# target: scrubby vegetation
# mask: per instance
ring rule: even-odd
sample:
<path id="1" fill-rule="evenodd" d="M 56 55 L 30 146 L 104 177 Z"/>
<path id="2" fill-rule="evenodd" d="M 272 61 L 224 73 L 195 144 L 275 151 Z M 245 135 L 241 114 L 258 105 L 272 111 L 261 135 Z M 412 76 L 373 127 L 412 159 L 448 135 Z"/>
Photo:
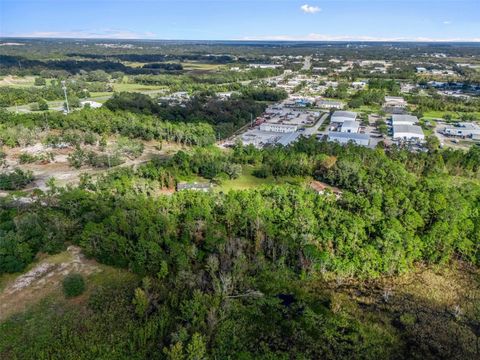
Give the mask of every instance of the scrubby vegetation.
<path id="1" fill-rule="evenodd" d="M 35 138 L 36 129 L 46 128 L 64 130 L 65 134 L 61 136 L 55 135 L 49 138 L 48 143 L 52 145 L 66 143 L 73 145 L 79 144 L 82 140 L 71 130 L 79 130 L 86 133 L 92 133 L 106 135 L 119 134 L 127 137 L 148 140 L 156 139 L 182 143 L 190 145 L 201 145 L 210 144 L 215 141 L 215 133 L 210 125 L 200 121 L 190 124 L 180 121 L 174 123 L 165 121 L 155 116 L 135 114 L 130 112 L 118 111 L 114 113 L 104 108 L 96 110 L 88 109 L 72 113 L 66 116 L 60 113 L 51 113 L 46 117 L 42 114 L 24 114 L 0 113 L 0 127 L 8 125 L 12 130 L 0 135 L 0 140 L 11 146 L 17 146 L 21 144 L 31 144 Z"/>
<path id="2" fill-rule="evenodd" d="M 103 263 L 127 269 L 147 279 L 143 283 L 92 294 L 84 316 L 56 315 L 46 310 L 54 323 L 66 322 L 66 326 L 76 333 L 85 326 L 74 350 L 63 347 L 66 339 L 51 327 L 46 330 L 47 338 L 60 337 L 52 343 L 35 341 L 36 352 L 52 352 L 62 357 L 74 354 L 78 359 L 105 355 L 112 350 L 103 340 L 112 333 L 104 327 L 115 323 L 115 351 L 122 357 L 193 358 L 200 353 L 205 358 L 226 358 L 233 353 L 249 358 L 348 358 L 353 351 L 360 358 L 433 358 L 433 347 L 451 346 L 448 334 L 461 333 L 455 357 L 474 358 L 476 350 L 472 347 L 475 337 L 470 328 L 455 321 L 448 323 L 428 340 L 416 337 L 415 322 L 426 320 L 408 312 L 401 314 L 398 325 L 410 330 L 400 337 L 394 322 L 380 325 L 377 320 L 362 320 L 356 311 L 343 309 L 350 302 L 323 290 L 315 293 L 311 283 L 360 279 L 368 280 L 412 272 L 420 263 L 429 265 L 448 264 L 459 260 L 477 267 L 480 260 L 478 249 L 480 229 L 480 188 L 477 182 L 480 166 L 479 150 L 474 148 L 467 154 L 439 150 L 408 156 L 405 150 L 383 151 L 304 140 L 292 147 L 263 150 L 238 146 L 228 155 L 215 149 L 197 149 L 190 153 L 179 153 L 170 160 L 158 160 L 135 169 L 119 169 L 94 181 L 85 177 L 78 189 L 51 189 L 37 206 L 21 210 L 4 208 L 2 212 L 2 271 L 18 271 L 27 265 L 39 250 L 58 251 L 67 240 L 81 246 L 87 255 Z M 322 195 L 301 186 L 290 185 L 224 193 L 179 192 L 171 196 L 150 196 L 153 184 L 159 187 L 171 185 L 173 179 L 190 174 L 213 176 L 209 169 L 222 169 L 226 163 L 256 165 L 274 175 L 308 175 L 343 188 L 339 199 L 332 195 Z M 15 345 L 28 329 L 20 331 L 14 322 L 6 322 L 0 330 L 16 329 L 10 337 Z M 6 347 L 0 343 L 0 353 L 26 351 L 26 347 Z M 478 316 L 468 312 L 468 321 L 478 322 Z M 85 335 L 96 334 L 93 343 Z"/>
<path id="3" fill-rule="evenodd" d="M 14 171 L 0 174 L 0 190 L 17 190 L 23 188 L 33 181 L 33 176 L 32 172 L 28 171 L 24 171 L 20 169 L 15 169 Z"/>

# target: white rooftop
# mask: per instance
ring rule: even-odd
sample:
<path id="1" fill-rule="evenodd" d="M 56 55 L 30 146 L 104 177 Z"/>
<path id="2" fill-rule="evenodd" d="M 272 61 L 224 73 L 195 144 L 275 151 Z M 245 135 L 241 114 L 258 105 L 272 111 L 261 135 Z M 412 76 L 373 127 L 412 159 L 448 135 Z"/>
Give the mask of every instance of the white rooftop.
<path id="1" fill-rule="evenodd" d="M 331 118 L 331 122 L 340 122 L 342 123 L 346 121 L 353 121 L 356 119 L 357 115 L 357 113 L 348 111 L 335 111 L 332 116 Z"/>
<path id="2" fill-rule="evenodd" d="M 394 135 L 394 137 L 399 134 L 410 134 L 415 135 L 424 136 L 423 130 L 420 126 L 412 125 L 394 125 L 393 129 Z"/>
<path id="3" fill-rule="evenodd" d="M 412 125 L 418 122 L 419 121 L 417 117 L 412 115 L 395 114 L 393 115 L 392 116 L 392 125 Z"/>

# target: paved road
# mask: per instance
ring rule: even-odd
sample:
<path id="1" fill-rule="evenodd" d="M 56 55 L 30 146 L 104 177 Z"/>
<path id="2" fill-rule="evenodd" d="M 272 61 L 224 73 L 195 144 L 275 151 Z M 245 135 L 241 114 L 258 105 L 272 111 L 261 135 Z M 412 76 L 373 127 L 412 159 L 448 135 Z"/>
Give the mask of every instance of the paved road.
<path id="1" fill-rule="evenodd" d="M 325 113 L 321 115 L 319 119 L 315 125 L 311 127 L 305 129 L 304 133 L 303 131 L 304 136 L 308 137 L 313 136 L 317 134 L 319 129 L 324 122 L 328 117 L 329 116 L 329 112 L 325 112 Z"/>

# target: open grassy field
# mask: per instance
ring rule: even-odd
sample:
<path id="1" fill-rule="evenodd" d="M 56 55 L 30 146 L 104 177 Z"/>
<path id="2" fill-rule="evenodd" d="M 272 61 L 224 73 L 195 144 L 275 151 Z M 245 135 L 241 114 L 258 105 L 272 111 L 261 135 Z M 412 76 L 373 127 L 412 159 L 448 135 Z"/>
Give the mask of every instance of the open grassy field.
<path id="1" fill-rule="evenodd" d="M 444 111 L 428 111 L 423 113 L 424 118 L 429 119 L 439 119 L 444 118 L 447 114 L 451 115 L 452 119 L 456 120 L 460 119 L 463 113 L 462 112 Z M 471 113 L 467 114 L 472 114 L 478 119 L 476 120 L 480 120 L 480 112 L 475 112 Z"/>
<path id="2" fill-rule="evenodd" d="M 288 183 L 297 184 L 305 182 L 305 178 L 300 180 L 292 177 L 280 177 L 276 179 L 273 177 L 269 177 L 264 179 L 253 176 L 253 173 L 256 167 L 249 166 L 245 166 L 242 175 L 236 179 L 223 181 L 219 186 L 215 187 L 215 191 L 222 192 L 227 192 L 231 190 L 242 190 L 260 187 L 264 185 L 278 185 Z"/>
<path id="3" fill-rule="evenodd" d="M 184 62 L 182 63 L 181 63 L 185 71 L 186 70 L 218 70 L 225 67 L 224 65 L 206 63 L 194 62 Z"/>
<path id="4" fill-rule="evenodd" d="M 160 90 L 165 88 L 166 87 L 151 85 L 147 85 L 131 83 L 117 83 L 113 84 L 113 90 L 117 92 L 132 92 L 150 90 Z"/>
<path id="5" fill-rule="evenodd" d="M 378 113 L 380 110 L 381 109 L 379 105 L 362 105 L 361 107 L 349 109 L 349 111 L 357 112 L 359 113 L 361 112 L 369 114 L 376 113 Z"/>
<path id="6" fill-rule="evenodd" d="M 33 76 L 28 76 L 22 77 L 7 75 L 9 76 L 1 77 L 0 80 L 0 86 L 6 86 L 14 88 L 26 88 L 34 86 L 35 77 Z"/>

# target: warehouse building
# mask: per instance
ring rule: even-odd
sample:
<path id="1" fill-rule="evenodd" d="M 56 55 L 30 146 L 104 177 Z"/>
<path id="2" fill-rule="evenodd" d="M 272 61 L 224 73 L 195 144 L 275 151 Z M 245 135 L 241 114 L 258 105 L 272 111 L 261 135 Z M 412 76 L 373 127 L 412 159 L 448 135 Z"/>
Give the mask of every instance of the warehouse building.
<path id="1" fill-rule="evenodd" d="M 301 134 L 300 132 L 290 132 L 292 133 L 287 133 L 280 138 L 277 142 L 277 144 L 280 144 L 284 146 L 287 146 L 298 140 Z"/>
<path id="2" fill-rule="evenodd" d="M 354 133 L 340 132 L 329 132 L 328 139 L 330 141 L 334 141 L 338 142 L 342 144 L 346 144 L 350 142 L 352 142 L 358 145 L 367 146 L 369 146 L 370 142 L 370 136 L 367 134 Z"/>
<path id="3" fill-rule="evenodd" d="M 412 125 L 393 125 L 393 139 L 400 141 L 420 141 L 425 139 L 425 137 L 422 129 L 420 126 Z"/>
<path id="4" fill-rule="evenodd" d="M 459 123 L 455 126 L 451 126 L 447 127 L 443 131 L 445 135 L 453 136 L 466 137 L 471 137 L 480 136 L 480 126 L 476 124 L 472 123 Z"/>
<path id="5" fill-rule="evenodd" d="M 342 102 L 338 101 L 331 100 L 327 100 L 319 99 L 321 100 L 317 100 L 316 105 L 317 107 L 325 109 L 342 109 L 344 108 L 344 104 Z"/>
<path id="6" fill-rule="evenodd" d="M 341 127 L 340 131 L 346 133 L 358 133 L 359 131 L 360 123 L 357 121 L 345 121 L 341 126 Z"/>
<path id="7" fill-rule="evenodd" d="M 417 117 L 412 115 L 392 115 L 392 126 L 403 125 L 413 125 L 415 124 L 419 121 Z"/>
<path id="8" fill-rule="evenodd" d="M 338 123 L 342 124 L 346 121 L 355 121 L 357 117 L 357 113 L 348 111 L 336 111 L 332 114 L 331 119 L 331 123 Z"/>
<path id="9" fill-rule="evenodd" d="M 295 125 L 280 124 L 270 123 L 264 123 L 260 125 L 260 129 L 261 131 L 272 132 L 285 133 L 296 132 L 297 130 L 297 126 Z"/>

